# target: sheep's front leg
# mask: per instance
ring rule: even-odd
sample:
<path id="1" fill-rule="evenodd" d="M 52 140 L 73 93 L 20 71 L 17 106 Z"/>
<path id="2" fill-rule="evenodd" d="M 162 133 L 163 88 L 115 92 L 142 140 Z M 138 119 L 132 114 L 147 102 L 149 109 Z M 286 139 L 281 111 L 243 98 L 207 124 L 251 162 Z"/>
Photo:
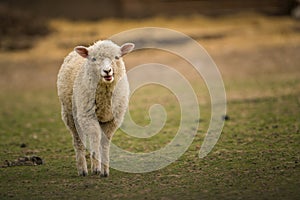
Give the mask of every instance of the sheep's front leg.
<path id="1" fill-rule="evenodd" d="M 101 136 L 100 132 L 93 131 L 92 134 L 89 135 L 90 145 L 90 150 L 91 156 L 90 154 L 91 162 L 91 168 L 92 174 L 96 174 L 96 175 L 100 174 L 101 170 L 101 163 L 100 146 L 100 142 Z"/>
<path id="2" fill-rule="evenodd" d="M 101 176 L 104 177 L 108 177 L 109 175 L 109 152 L 110 144 L 112 137 L 114 133 L 117 128 L 117 126 L 114 121 L 110 121 L 112 122 L 108 122 L 101 124 L 101 127 L 103 131 L 101 141 L 101 158 L 102 156 L 101 165 Z"/>
<path id="3" fill-rule="evenodd" d="M 90 147 L 91 163 L 91 168 L 92 174 L 100 174 L 101 168 L 101 160 L 100 149 L 101 131 L 100 126 L 97 119 L 92 115 L 87 115 L 90 117 L 87 117 L 83 115 L 80 115 L 76 118 L 75 123 L 79 135 L 81 140 L 83 140 L 83 144 L 85 144 L 85 136 L 87 136 L 89 140 Z"/>
<path id="4" fill-rule="evenodd" d="M 101 151 L 102 149 L 101 153 L 102 155 L 101 170 L 101 174 L 99 174 L 103 177 L 108 177 L 109 175 L 109 154 L 110 142 L 111 140 L 109 139 L 103 134 L 101 141 Z"/>

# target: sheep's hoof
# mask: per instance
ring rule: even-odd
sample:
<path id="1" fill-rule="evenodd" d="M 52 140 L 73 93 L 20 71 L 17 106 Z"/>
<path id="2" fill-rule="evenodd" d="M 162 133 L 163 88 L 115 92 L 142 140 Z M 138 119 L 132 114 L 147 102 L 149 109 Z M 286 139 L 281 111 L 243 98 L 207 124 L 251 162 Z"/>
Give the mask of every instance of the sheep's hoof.
<path id="1" fill-rule="evenodd" d="M 104 178 L 109 176 L 110 175 L 106 172 L 103 173 L 102 174 L 101 172 L 100 177 L 104 177 Z"/>
<path id="2" fill-rule="evenodd" d="M 84 177 L 88 175 L 88 172 L 86 171 L 81 171 L 77 174 L 80 174 L 78 175 Z"/>
<path id="3" fill-rule="evenodd" d="M 92 175 L 99 175 L 100 174 L 100 170 L 96 169 L 92 171 Z"/>

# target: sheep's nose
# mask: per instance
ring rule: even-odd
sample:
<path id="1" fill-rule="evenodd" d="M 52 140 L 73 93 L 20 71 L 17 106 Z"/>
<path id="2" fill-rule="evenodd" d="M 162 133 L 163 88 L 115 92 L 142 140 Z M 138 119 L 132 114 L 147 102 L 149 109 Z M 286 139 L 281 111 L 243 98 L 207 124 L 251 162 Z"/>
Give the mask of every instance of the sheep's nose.
<path id="1" fill-rule="evenodd" d="M 106 74 L 109 74 L 110 73 L 112 69 L 110 68 L 111 69 L 107 69 L 103 70 Z"/>

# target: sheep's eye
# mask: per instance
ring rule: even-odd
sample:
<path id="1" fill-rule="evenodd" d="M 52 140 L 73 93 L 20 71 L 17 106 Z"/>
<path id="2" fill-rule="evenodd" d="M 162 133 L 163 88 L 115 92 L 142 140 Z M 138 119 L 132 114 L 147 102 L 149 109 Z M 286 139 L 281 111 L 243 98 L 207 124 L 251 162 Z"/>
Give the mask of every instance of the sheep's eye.
<path id="1" fill-rule="evenodd" d="M 116 58 L 114 59 L 119 60 L 119 57 L 117 56 L 114 57 Z"/>
<path id="2" fill-rule="evenodd" d="M 96 58 L 92 58 L 92 61 L 95 62 L 96 60 Z"/>

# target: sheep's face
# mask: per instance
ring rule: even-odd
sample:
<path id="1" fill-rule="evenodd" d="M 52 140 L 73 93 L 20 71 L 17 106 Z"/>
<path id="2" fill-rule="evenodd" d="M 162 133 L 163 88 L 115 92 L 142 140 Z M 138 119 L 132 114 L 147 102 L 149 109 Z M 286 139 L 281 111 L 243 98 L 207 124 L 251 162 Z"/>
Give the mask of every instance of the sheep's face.
<path id="1" fill-rule="evenodd" d="M 102 81 L 106 83 L 112 83 L 114 80 L 114 74 L 117 70 L 117 66 L 118 68 L 119 66 L 116 60 L 112 58 L 105 56 L 97 57 L 97 55 L 93 56 L 90 58 L 92 59 L 88 59 L 89 67 L 91 67 L 95 69 L 94 71 L 95 71 L 99 74 Z"/>
<path id="2" fill-rule="evenodd" d="M 120 65 L 120 62 L 122 62 L 122 57 L 132 51 L 134 47 L 134 44 L 130 43 L 126 43 L 124 44 L 120 47 L 112 42 L 113 41 L 105 40 L 103 41 L 99 41 L 93 45 L 87 48 L 88 47 L 79 46 L 75 48 L 75 50 L 78 54 L 84 58 L 86 58 L 88 63 L 88 66 L 94 68 L 99 74 L 102 81 L 106 83 L 111 83 L 115 80 L 114 76 L 117 71 L 121 71 L 117 69 L 124 65 Z"/>

